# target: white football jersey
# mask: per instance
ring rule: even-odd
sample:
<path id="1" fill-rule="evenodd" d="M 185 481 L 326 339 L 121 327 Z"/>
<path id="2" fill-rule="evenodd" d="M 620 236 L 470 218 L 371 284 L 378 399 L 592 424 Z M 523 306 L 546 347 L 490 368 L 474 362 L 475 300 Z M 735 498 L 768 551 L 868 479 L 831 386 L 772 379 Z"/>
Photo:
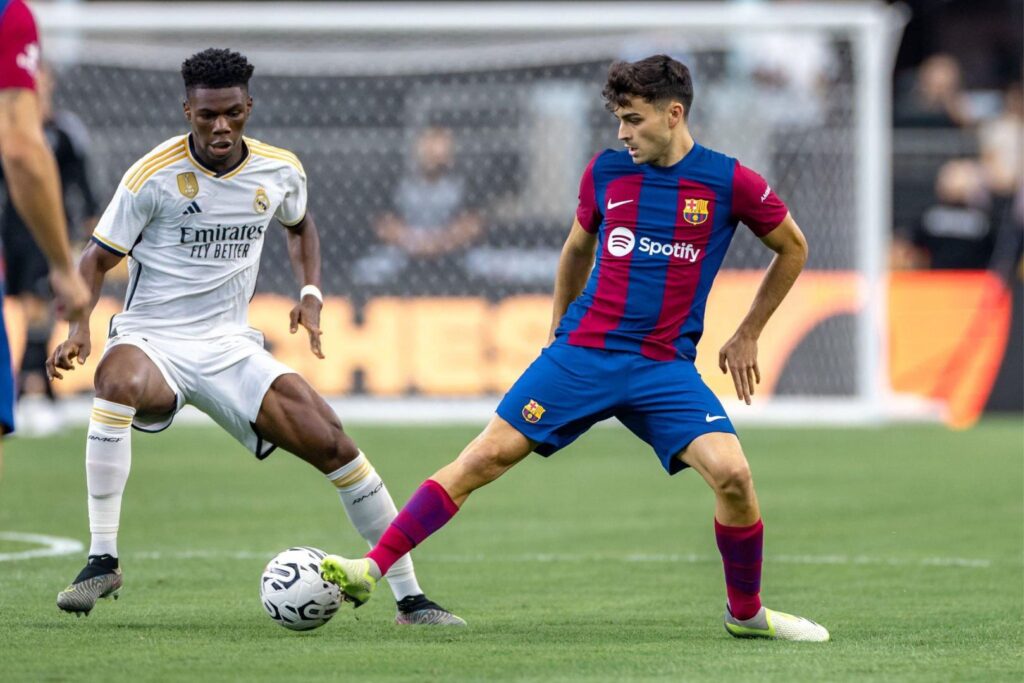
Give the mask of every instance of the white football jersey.
<path id="1" fill-rule="evenodd" d="M 219 176 L 195 159 L 188 134 L 167 140 L 129 168 L 94 232 L 93 240 L 110 252 L 129 256 L 129 283 L 122 312 L 115 316 L 111 328 L 118 333 L 152 331 L 163 336 L 204 338 L 248 331 L 248 303 L 254 292 L 264 237 L 272 217 L 289 227 L 304 219 L 307 199 L 306 177 L 299 159 L 291 152 L 245 137 L 247 155 L 237 167 Z"/>

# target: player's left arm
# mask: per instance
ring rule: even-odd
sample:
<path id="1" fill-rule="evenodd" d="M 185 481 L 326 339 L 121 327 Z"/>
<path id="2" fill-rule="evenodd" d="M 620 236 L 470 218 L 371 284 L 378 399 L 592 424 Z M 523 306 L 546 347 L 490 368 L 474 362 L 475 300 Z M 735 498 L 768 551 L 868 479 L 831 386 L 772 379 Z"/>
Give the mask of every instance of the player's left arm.
<path id="1" fill-rule="evenodd" d="M 763 278 L 749 310 L 733 335 L 723 346 L 719 353 L 719 366 L 723 373 L 731 372 L 738 398 L 750 405 L 755 385 L 760 382 L 760 373 L 757 361 L 757 342 L 767 322 L 788 293 L 805 265 L 808 254 L 808 247 L 804 234 L 788 212 L 782 222 L 759 239 L 776 254 Z"/>
<path id="2" fill-rule="evenodd" d="M 318 230 L 311 214 L 307 212 L 299 222 L 287 227 L 287 242 L 290 260 L 294 271 L 302 286 L 313 285 L 319 290 L 321 282 L 321 267 L 320 244 Z M 306 294 L 290 312 L 290 332 L 294 334 L 300 325 L 306 329 L 309 335 L 311 352 L 319 358 L 324 359 L 321 344 L 320 316 L 323 302 L 312 294 Z"/>

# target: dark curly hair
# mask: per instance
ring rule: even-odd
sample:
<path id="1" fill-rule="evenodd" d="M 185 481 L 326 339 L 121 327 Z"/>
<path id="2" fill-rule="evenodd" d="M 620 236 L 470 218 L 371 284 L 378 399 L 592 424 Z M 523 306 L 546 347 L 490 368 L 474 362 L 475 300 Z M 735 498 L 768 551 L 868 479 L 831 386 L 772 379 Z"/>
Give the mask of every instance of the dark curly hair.
<path id="1" fill-rule="evenodd" d="M 255 69 L 241 53 L 225 49 L 208 48 L 189 57 L 182 63 L 181 72 L 187 93 L 197 88 L 225 88 L 239 86 L 248 90 L 248 83 Z"/>
<path id="2" fill-rule="evenodd" d="M 689 69 L 682 63 L 666 55 L 656 55 L 634 62 L 613 62 L 609 69 L 607 81 L 602 93 L 608 110 L 613 111 L 617 108 L 625 105 L 631 97 L 639 97 L 652 104 L 663 103 L 674 100 L 683 104 L 686 118 L 689 114 L 693 98 L 693 85 Z"/>

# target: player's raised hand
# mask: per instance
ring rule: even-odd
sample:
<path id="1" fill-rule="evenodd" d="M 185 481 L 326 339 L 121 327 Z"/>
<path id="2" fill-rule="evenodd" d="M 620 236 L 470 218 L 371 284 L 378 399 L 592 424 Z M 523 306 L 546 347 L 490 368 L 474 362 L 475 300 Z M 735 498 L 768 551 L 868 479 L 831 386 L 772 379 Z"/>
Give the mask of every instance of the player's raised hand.
<path id="1" fill-rule="evenodd" d="M 290 311 L 290 330 L 292 334 L 296 333 L 300 325 L 306 329 L 309 335 L 311 352 L 317 357 L 321 359 L 325 357 L 322 351 L 321 344 L 320 314 L 323 304 L 314 296 L 308 294 Z"/>
<path id="2" fill-rule="evenodd" d="M 719 366 L 722 372 L 730 372 L 732 376 L 737 393 L 737 397 L 749 405 L 755 392 L 755 385 L 759 383 L 761 378 L 757 360 L 757 339 L 738 332 L 724 344 L 719 353 Z"/>
<path id="3" fill-rule="evenodd" d="M 73 360 L 77 359 L 79 365 L 84 364 L 91 353 L 91 340 L 87 323 L 74 326 L 68 338 L 56 348 L 46 362 L 46 370 L 48 379 L 63 379 L 63 375 L 58 370 L 75 370 Z"/>

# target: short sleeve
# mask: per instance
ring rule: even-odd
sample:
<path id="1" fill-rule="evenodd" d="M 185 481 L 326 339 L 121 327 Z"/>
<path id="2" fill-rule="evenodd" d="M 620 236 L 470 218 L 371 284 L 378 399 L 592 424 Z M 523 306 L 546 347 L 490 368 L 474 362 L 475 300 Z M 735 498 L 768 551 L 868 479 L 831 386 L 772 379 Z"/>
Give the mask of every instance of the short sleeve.
<path id="1" fill-rule="evenodd" d="M 106 250 L 121 256 L 128 254 L 136 243 L 143 230 L 151 221 L 155 212 L 155 183 L 147 183 L 135 194 L 123 182 L 118 188 L 113 198 L 102 215 L 92 235 L 92 240 Z"/>
<path id="2" fill-rule="evenodd" d="M 596 189 L 593 174 L 594 166 L 599 155 L 595 155 L 590 161 L 583 174 L 580 181 L 578 200 L 578 206 L 576 212 L 576 217 L 583 229 L 590 233 L 596 233 L 603 219 L 596 197 Z"/>
<path id="3" fill-rule="evenodd" d="M 745 223 L 756 236 L 761 237 L 766 235 L 781 223 L 788 213 L 787 207 L 770 187 L 765 179 L 752 170 L 736 163 L 733 174 L 732 218 Z"/>
<path id="4" fill-rule="evenodd" d="M 299 167 L 288 165 L 288 172 L 284 184 L 285 194 L 275 214 L 276 219 L 283 225 L 289 227 L 296 225 L 303 220 L 306 214 L 307 202 L 307 187 L 306 176 L 303 170 Z"/>
<path id="5" fill-rule="evenodd" d="M 5 11 L 0 10 L 0 89 L 17 88 L 35 90 L 36 78 L 41 56 L 36 26 L 29 8 L 20 0 L 15 0 L 8 4 Z"/>

